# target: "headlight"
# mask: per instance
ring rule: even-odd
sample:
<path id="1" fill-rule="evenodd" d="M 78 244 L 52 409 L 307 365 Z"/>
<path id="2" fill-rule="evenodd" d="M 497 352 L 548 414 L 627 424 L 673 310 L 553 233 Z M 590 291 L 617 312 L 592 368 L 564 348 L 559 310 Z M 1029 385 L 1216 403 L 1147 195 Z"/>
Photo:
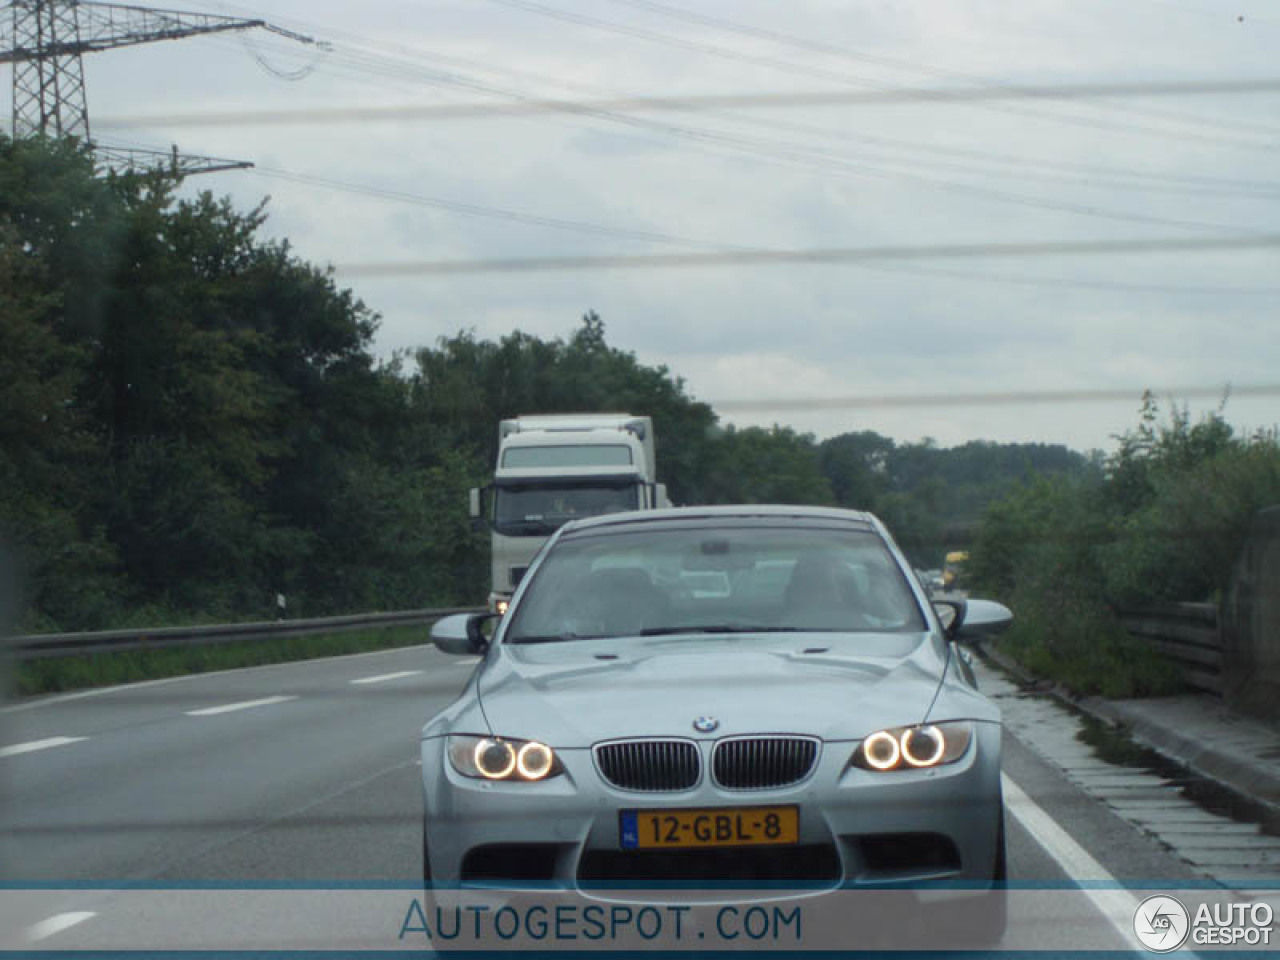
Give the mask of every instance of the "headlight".
<path id="1" fill-rule="evenodd" d="M 876 771 L 884 771 L 908 768 L 926 768 L 955 762 L 965 754 L 972 738 L 972 724 L 965 720 L 947 723 L 919 725 L 881 730 L 866 737 L 854 752 L 851 763 L 856 766 Z"/>
<path id="2" fill-rule="evenodd" d="M 551 748 L 539 742 L 497 737 L 456 735 L 448 737 L 448 755 L 453 768 L 464 776 L 480 779 L 516 781 L 535 781 L 545 779 L 560 772 L 560 765 Z"/>

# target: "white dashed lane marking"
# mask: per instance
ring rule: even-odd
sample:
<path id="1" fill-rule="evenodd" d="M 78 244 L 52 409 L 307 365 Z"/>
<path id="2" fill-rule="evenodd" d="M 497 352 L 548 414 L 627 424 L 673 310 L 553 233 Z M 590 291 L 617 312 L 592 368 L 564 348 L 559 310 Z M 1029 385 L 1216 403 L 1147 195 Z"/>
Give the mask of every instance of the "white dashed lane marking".
<path id="1" fill-rule="evenodd" d="M 276 696 L 256 700 L 239 702 L 201 709 L 186 711 L 186 716 L 199 717 L 212 716 L 286 702 L 299 699 L 297 696 Z"/>
<path id="2" fill-rule="evenodd" d="M 74 743 L 81 742 L 88 738 L 82 737 L 53 737 L 45 739 L 0 747 L 0 758 L 25 754 Z"/>
<path id="3" fill-rule="evenodd" d="M 81 923 L 97 915 L 95 912 L 84 911 L 57 914 L 30 926 L 25 933 L 25 939 L 30 943 L 35 943 L 46 939 Z"/>
<path id="4" fill-rule="evenodd" d="M 352 685 L 367 684 L 375 684 L 410 677 L 419 675 L 424 672 L 420 670 L 409 670 L 385 674 L 359 678 L 349 681 Z"/>
<path id="5" fill-rule="evenodd" d="M 481 658 L 477 657 L 472 658 L 467 658 L 454 661 L 454 666 L 472 666 L 480 662 Z"/>

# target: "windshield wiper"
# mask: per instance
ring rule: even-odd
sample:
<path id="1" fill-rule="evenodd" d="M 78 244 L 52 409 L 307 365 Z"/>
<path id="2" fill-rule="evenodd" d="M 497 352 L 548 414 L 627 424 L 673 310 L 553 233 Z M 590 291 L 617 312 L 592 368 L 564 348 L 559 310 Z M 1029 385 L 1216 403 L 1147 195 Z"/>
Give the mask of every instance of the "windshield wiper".
<path id="1" fill-rule="evenodd" d="M 799 632 L 798 628 L 782 626 L 739 624 L 717 624 L 715 625 L 685 626 L 650 628 L 641 630 L 639 636 L 659 636 L 681 634 L 780 633 Z"/>

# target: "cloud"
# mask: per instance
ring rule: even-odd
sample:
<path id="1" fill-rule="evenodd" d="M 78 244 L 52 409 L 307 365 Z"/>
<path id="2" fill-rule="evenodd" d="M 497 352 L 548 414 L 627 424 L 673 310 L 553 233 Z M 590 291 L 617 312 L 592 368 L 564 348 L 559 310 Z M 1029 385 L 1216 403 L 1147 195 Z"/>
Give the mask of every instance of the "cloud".
<path id="1" fill-rule="evenodd" d="M 1060 102 L 1039 97 L 991 104 L 906 104 L 648 115 L 623 123 L 599 117 L 554 116 L 267 127 L 233 126 L 119 131 L 122 139 L 247 159 L 269 168 L 540 216 L 674 235 L 726 247 L 801 247 L 1142 239 L 1271 229 L 1280 197 L 1272 152 L 1280 137 L 1272 94 Z M 1276 254 L 1242 252 L 878 266 L 753 266 L 740 269 L 384 279 L 338 277 L 384 317 L 376 346 L 384 355 L 469 329 L 493 338 L 517 328 L 542 336 L 567 336 L 588 308 L 601 312 L 612 343 L 671 369 L 702 399 L 925 395 L 1036 388 L 1133 390 L 1134 402 L 886 409 L 735 411 L 732 422 L 786 423 L 822 435 L 867 427 L 907 440 L 1053 440 L 1099 448 L 1131 424 L 1143 387 L 1269 381 L 1277 298 L 1256 293 L 1278 285 Z M 1191 82 L 1273 77 L 1279 27 L 1256 0 L 1240 0 L 1245 23 L 1151 0 L 1032 0 L 1014 5 L 978 0 L 881 0 L 707 1 L 696 12 L 812 41 L 808 48 L 610 3 L 546 0 L 562 9 L 719 48 L 752 64 L 541 17 L 482 0 L 447 0 L 427 6 L 402 0 L 264 0 L 251 13 L 335 43 L 310 78 L 287 84 L 262 71 L 239 39 L 226 37 L 148 45 L 86 57 L 91 116 L 494 101 L 500 89 L 522 97 L 652 96 L 974 84 L 979 76 L 1005 83 Z M 185 189 L 230 193 L 244 207 L 271 193 L 269 234 L 288 237 L 301 255 L 322 263 L 672 252 L 680 246 L 531 226 L 245 174 L 194 178 Z M 284 68 L 310 62 L 314 51 L 259 33 L 251 41 L 257 54 Z M 1273 404 L 1233 400 L 1227 413 L 1253 426 L 1274 422 Z M 220 0 L 208 9 L 244 12 Z M 765 67 L 762 56 L 795 69 Z"/>

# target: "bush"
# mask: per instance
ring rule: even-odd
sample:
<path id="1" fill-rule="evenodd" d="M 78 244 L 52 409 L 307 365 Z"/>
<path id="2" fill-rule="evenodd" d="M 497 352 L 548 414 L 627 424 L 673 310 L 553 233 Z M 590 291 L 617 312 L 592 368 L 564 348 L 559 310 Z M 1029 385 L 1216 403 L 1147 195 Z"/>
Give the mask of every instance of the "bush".
<path id="1" fill-rule="evenodd" d="M 1280 451 L 1273 436 L 1263 435 L 1233 446 L 1182 471 L 1158 475 L 1153 481 L 1153 497 L 1148 505 L 1122 520 L 1115 541 L 1101 550 L 1108 595 L 1119 603 L 1132 603 L 1159 600 L 1218 600 L 1226 593 L 1234 567 L 1247 536 L 1251 518 L 1264 507 L 1280 502 Z"/>
<path id="2" fill-rule="evenodd" d="M 1034 672 L 1063 683 L 1078 693 L 1119 697 L 1167 694 L 1180 688 L 1179 670 L 1147 645 L 1127 634 L 1112 611 L 1116 606 L 1165 600 L 1192 601 L 1219 598 L 1226 590 L 1253 516 L 1261 507 L 1280 502 L 1280 446 L 1273 431 L 1237 438 L 1218 412 L 1192 426 L 1185 411 L 1175 409 L 1165 425 L 1160 423 L 1155 402 L 1145 399 L 1138 429 L 1124 435 L 1099 482 L 1043 480 L 1022 486 L 987 511 L 969 560 L 976 588 L 1011 605 L 1017 620 L 1001 646 Z"/>

